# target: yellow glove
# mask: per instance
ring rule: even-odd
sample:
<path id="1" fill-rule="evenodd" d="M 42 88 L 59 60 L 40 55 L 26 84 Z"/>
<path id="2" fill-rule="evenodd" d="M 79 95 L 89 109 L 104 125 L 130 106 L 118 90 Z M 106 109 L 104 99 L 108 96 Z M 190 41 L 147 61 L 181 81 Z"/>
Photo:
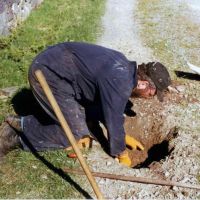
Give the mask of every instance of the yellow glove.
<path id="1" fill-rule="evenodd" d="M 136 149 L 139 148 L 140 150 L 144 150 L 144 148 L 142 144 L 134 138 L 128 135 L 126 135 L 125 138 L 126 145 L 132 148 L 132 149 Z"/>
<path id="2" fill-rule="evenodd" d="M 87 149 L 92 147 L 92 142 L 93 138 L 87 135 L 87 136 L 84 137 L 80 139 L 77 143 L 78 147 L 81 149 L 86 148 Z M 64 149 L 67 151 L 74 149 L 72 147 L 72 146 L 70 146 Z"/>
<path id="3" fill-rule="evenodd" d="M 124 151 L 117 157 L 119 161 L 119 163 L 120 163 L 126 166 L 130 167 L 131 165 L 131 159 L 130 159 L 127 151 L 126 150 Z"/>

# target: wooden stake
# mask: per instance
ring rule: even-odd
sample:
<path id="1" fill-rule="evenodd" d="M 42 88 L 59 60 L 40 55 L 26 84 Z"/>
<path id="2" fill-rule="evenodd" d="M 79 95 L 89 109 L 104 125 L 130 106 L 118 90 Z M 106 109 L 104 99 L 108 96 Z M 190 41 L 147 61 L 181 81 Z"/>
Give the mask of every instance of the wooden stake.
<path id="1" fill-rule="evenodd" d="M 91 172 L 90 171 L 88 166 L 84 159 L 84 158 L 80 150 L 77 145 L 77 143 L 69 127 L 59 106 L 56 101 L 56 100 L 51 91 L 41 70 L 36 70 L 35 74 L 37 78 L 49 101 L 60 123 L 68 139 L 73 148 L 84 171 L 93 189 L 98 199 L 104 199 L 96 182 Z"/>
<path id="2" fill-rule="evenodd" d="M 160 185 L 167 186 L 174 186 L 186 188 L 195 189 L 200 190 L 200 186 L 198 185 L 191 185 L 180 183 L 169 181 L 153 179 L 138 177 L 130 176 L 118 175 L 106 173 L 92 172 L 93 176 L 102 178 L 106 178 L 111 179 L 125 181 L 141 183 L 148 184 Z M 77 174 L 80 175 L 84 175 L 84 172 L 80 170 L 76 170 L 65 168 L 63 168 L 63 171 L 69 173 Z"/>

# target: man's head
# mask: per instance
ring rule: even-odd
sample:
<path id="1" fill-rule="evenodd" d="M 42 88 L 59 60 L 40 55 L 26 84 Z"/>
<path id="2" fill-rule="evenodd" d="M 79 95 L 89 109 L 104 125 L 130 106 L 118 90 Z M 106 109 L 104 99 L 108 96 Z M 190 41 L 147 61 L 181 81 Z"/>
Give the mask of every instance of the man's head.
<path id="1" fill-rule="evenodd" d="M 159 100 L 159 101 L 163 101 L 163 92 L 171 83 L 171 79 L 169 74 L 165 66 L 158 62 L 150 62 L 150 63 L 138 65 L 137 75 L 138 81 L 137 87 L 133 90 L 133 95 L 146 98 L 155 95 L 156 93 Z"/>

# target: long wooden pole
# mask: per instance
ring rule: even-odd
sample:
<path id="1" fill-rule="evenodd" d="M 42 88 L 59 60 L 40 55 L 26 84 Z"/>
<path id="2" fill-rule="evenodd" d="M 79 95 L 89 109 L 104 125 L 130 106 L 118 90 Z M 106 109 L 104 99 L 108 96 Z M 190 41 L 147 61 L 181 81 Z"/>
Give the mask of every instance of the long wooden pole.
<path id="1" fill-rule="evenodd" d="M 69 141 L 72 146 L 85 173 L 96 195 L 98 199 L 104 199 L 96 182 L 91 172 L 90 171 L 88 166 L 84 159 L 84 158 L 80 150 L 77 145 L 76 141 L 70 129 L 58 104 L 57 103 L 57 102 L 51 91 L 41 70 L 37 70 L 36 69 L 35 74 L 49 101 L 60 123 Z"/>
<path id="2" fill-rule="evenodd" d="M 106 173 L 92 172 L 93 176 L 102 178 L 106 178 L 111 179 L 124 181 L 135 182 L 147 184 L 161 185 L 166 186 L 174 186 L 186 188 L 195 189 L 200 190 L 200 185 L 192 185 L 180 183 L 169 181 L 153 179 L 151 179 L 140 177 L 129 176 L 119 175 L 112 174 Z M 63 168 L 63 171 L 69 173 L 71 173 L 79 175 L 84 175 L 84 172 L 80 170 L 69 169 L 67 168 Z"/>

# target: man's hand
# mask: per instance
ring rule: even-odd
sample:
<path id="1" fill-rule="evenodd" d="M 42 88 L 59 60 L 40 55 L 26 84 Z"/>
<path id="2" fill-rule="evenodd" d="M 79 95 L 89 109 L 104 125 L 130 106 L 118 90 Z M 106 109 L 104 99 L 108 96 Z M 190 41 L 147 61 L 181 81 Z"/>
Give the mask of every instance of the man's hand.
<path id="1" fill-rule="evenodd" d="M 92 144 L 93 138 L 88 135 L 86 136 L 85 136 L 77 141 L 77 144 L 80 149 L 82 149 L 86 148 L 87 149 L 92 147 Z M 70 146 L 64 149 L 67 151 L 74 149 L 72 147 L 72 146 Z"/>
<path id="2" fill-rule="evenodd" d="M 119 161 L 119 163 L 120 163 L 126 166 L 130 167 L 131 165 L 131 159 L 130 159 L 127 151 L 126 150 L 124 151 L 117 157 Z"/>
<path id="3" fill-rule="evenodd" d="M 132 149 L 136 149 L 139 148 L 140 150 L 144 150 L 144 148 L 142 144 L 134 138 L 128 135 L 126 135 L 125 138 L 126 145 L 132 148 Z"/>

